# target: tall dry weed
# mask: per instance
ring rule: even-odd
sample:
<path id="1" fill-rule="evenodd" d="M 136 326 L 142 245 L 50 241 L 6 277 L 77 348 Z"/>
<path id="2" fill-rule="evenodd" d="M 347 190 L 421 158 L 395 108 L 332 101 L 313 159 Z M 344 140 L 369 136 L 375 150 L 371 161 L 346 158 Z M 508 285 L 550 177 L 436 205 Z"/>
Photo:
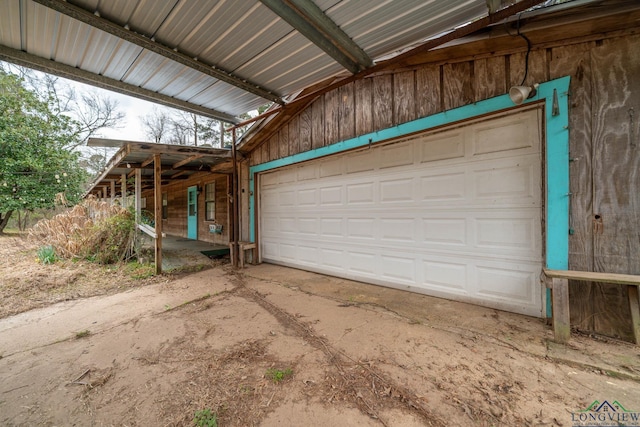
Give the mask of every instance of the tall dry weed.
<path id="1" fill-rule="evenodd" d="M 84 258 L 107 264 L 126 260 L 134 256 L 137 237 L 134 215 L 125 208 L 102 201 L 91 195 L 78 205 L 66 212 L 57 215 L 50 219 L 39 221 L 29 232 L 29 237 L 40 243 L 54 247 L 58 256 L 62 258 Z"/>

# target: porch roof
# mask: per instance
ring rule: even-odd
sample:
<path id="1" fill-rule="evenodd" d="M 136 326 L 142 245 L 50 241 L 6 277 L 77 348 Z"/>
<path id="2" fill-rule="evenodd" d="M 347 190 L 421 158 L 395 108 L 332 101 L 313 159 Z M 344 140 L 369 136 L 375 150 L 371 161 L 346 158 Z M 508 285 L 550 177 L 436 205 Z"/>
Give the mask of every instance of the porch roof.
<path id="1" fill-rule="evenodd" d="M 91 138 L 88 146 L 119 148 L 115 155 L 111 158 L 101 173 L 88 188 L 86 194 L 102 195 L 105 188 L 107 196 L 112 196 L 112 183 L 120 183 L 124 174 L 129 180 L 134 177 L 136 168 L 141 169 L 142 181 L 142 190 L 153 188 L 154 176 L 154 154 L 160 154 L 162 175 L 161 179 L 162 185 L 166 185 L 185 180 L 197 174 L 208 174 L 213 173 L 228 174 L 232 172 L 231 150 L 226 149 L 140 142 L 95 138 Z M 119 184 L 116 191 L 120 191 Z"/>

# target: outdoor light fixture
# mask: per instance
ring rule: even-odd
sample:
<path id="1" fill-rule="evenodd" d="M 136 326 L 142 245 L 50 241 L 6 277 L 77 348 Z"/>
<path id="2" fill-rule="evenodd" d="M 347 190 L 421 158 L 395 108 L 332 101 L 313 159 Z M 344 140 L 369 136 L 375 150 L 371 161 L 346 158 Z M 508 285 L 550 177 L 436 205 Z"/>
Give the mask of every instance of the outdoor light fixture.
<path id="1" fill-rule="evenodd" d="M 517 105 L 522 104 L 525 100 L 533 97 L 536 95 L 539 84 L 535 84 L 532 86 L 514 86 L 510 88 L 509 92 L 509 96 L 513 103 Z"/>
<path id="2" fill-rule="evenodd" d="M 517 35 L 523 38 L 527 44 L 527 49 L 525 57 L 525 71 L 524 76 L 520 85 L 511 87 L 509 90 L 509 96 L 512 102 L 516 105 L 520 105 L 526 100 L 535 96 L 536 95 L 539 84 L 534 84 L 531 86 L 524 86 L 528 74 L 529 66 L 529 57 L 531 50 L 531 43 L 528 37 L 520 32 L 520 19 L 521 15 L 519 13 L 517 23 Z"/>

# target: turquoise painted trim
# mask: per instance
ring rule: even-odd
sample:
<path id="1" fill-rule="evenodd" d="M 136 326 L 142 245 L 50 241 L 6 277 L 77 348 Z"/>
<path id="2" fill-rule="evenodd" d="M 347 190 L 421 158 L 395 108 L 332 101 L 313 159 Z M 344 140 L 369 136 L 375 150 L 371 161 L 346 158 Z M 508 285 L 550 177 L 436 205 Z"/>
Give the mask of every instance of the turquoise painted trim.
<path id="1" fill-rule="evenodd" d="M 568 269 L 569 183 L 569 162 L 568 93 L 570 80 L 568 76 L 540 84 L 536 95 L 524 103 L 545 102 L 545 116 L 547 147 L 545 156 L 546 164 L 546 240 L 545 245 L 546 253 L 545 266 L 551 269 Z M 250 220 L 250 241 L 255 242 L 255 181 L 253 176 L 257 173 L 346 151 L 391 139 L 398 138 L 414 133 L 472 118 L 513 108 L 514 104 L 506 94 L 454 109 L 340 142 L 251 167 L 249 172 L 250 186 L 249 216 Z M 559 110 L 559 115 L 552 116 L 553 109 L 554 89 L 557 94 Z M 547 316 L 551 316 L 550 295 L 547 291 Z"/>
<path id="2" fill-rule="evenodd" d="M 250 238 L 249 236 L 250 242 L 255 242 L 255 223 L 254 219 L 255 207 L 254 197 L 255 191 L 255 178 L 254 180 L 255 173 L 252 166 L 249 175 L 249 214 L 250 224 L 249 228 Z"/>
<path id="3" fill-rule="evenodd" d="M 545 99 L 546 146 L 546 254 L 546 267 L 550 269 L 568 270 L 569 236 L 569 205 L 570 201 L 569 172 L 569 120 L 568 101 L 570 78 L 567 76 L 556 80 L 553 86 L 541 85 L 538 92 L 538 96 Z M 546 317 L 552 317 L 551 290 L 547 288 L 546 297 Z M 557 106 L 559 110 L 557 115 L 553 116 L 553 109 L 554 97 L 558 100 Z"/>

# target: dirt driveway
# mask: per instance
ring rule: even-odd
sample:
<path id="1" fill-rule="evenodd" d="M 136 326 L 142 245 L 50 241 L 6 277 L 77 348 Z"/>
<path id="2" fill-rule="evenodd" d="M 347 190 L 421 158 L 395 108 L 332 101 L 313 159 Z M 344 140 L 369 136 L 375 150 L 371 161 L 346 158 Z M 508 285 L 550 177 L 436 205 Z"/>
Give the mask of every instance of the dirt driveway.
<path id="1" fill-rule="evenodd" d="M 69 301 L 0 319 L 0 426 L 192 426 L 195 412 L 211 409 L 221 426 L 405 426 L 442 425 L 571 426 L 572 414 L 598 401 L 620 402 L 628 411 L 640 411 L 640 351 L 632 344 L 576 335 L 568 346 L 554 345 L 549 327 L 541 320 L 270 265 L 259 265 L 238 272 L 223 266 L 116 294 Z"/>

